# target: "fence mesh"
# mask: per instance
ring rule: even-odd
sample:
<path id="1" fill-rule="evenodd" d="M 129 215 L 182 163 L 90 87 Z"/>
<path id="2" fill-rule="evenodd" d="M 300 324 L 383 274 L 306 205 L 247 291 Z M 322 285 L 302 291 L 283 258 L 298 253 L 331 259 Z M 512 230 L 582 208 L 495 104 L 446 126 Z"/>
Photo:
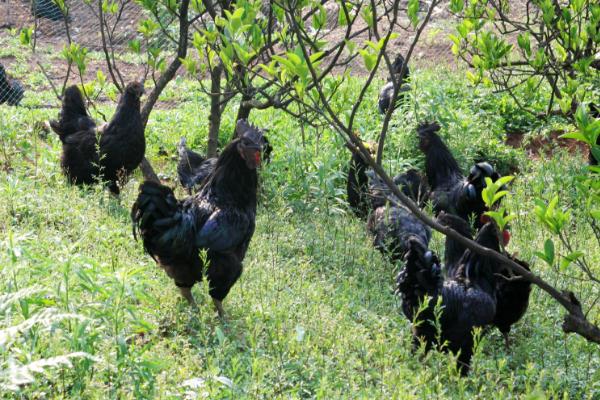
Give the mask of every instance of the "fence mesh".
<path id="1" fill-rule="evenodd" d="M 35 90 L 47 90 L 53 88 L 58 93 L 67 79 L 69 84 L 87 82 L 95 79 L 99 70 L 110 81 L 113 74 L 118 80 L 125 82 L 142 79 L 148 75 L 148 60 L 134 54 L 131 49 L 131 42 L 139 41 L 143 47 L 148 46 L 170 51 L 167 57 L 172 57 L 177 33 L 177 21 L 166 15 L 152 15 L 134 0 L 65 0 L 67 15 L 58 7 L 55 0 L 0 0 L 0 31 L 11 29 L 14 35 L 24 28 L 32 28 L 32 49 L 27 69 L 38 71 L 42 70 L 48 82 L 37 84 Z M 0 98 L 0 104 L 16 105 L 21 101 L 28 86 L 17 82 L 13 68 L 14 60 L 0 57 Z M 448 41 L 442 41 L 433 36 L 425 35 L 425 40 L 417 48 L 412 59 L 430 59 L 452 61 Z M 77 71 L 68 71 L 66 59 L 61 53 L 70 42 L 88 50 L 85 73 L 81 80 Z M 337 14 L 339 6 L 332 0 L 326 7 L 331 16 L 327 21 L 333 38 L 343 34 L 344 28 L 337 26 Z M 162 27 L 151 39 L 146 40 L 140 31 L 140 23 L 147 19 L 161 21 Z M 407 34 L 403 32 L 390 47 L 392 52 L 405 52 L 415 32 Z M 434 33 L 439 30 L 436 26 L 448 25 L 446 20 L 450 17 L 443 4 L 432 20 L 430 31 Z M 105 21 L 103 40 L 100 15 L 103 6 L 117 5 L 112 11 L 103 13 Z M 108 49 L 109 56 L 117 71 L 111 75 L 103 49 L 103 42 Z M 363 64 L 359 63 L 353 67 L 354 74 L 366 73 Z M 161 104 L 161 108 L 174 108 L 178 103 Z M 428 2 L 422 2 L 422 12 L 428 8 Z M 107 100 L 102 96 L 98 101 Z"/>

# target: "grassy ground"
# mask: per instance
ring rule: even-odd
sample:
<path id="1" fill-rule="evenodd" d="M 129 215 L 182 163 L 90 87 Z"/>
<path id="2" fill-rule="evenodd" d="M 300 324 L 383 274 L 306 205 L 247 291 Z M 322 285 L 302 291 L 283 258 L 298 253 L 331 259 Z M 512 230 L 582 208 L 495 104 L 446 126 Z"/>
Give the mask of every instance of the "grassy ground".
<path id="1" fill-rule="evenodd" d="M 600 359 L 598 348 L 575 336 L 565 336 L 560 329 L 562 310 L 541 291 L 534 289 L 528 313 L 512 332 L 513 348 L 505 351 L 500 334 L 494 330 L 481 339 L 469 378 L 461 379 L 454 370 L 450 356 L 433 352 L 427 355 L 411 353 L 409 325 L 391 291 L 398 266 L 390 265 L 372 247 L 363 225 L 347 211 L 344 198 L 344 169 L 349 156 L 333 132 L 310 132 L 303 144 L 298 126 L 284 115 L 273 111 L 255 112 L 253 122 L 271 129 L 269 137 L 274 146 L 274 161 L 261 171 L 261 196 L 256 231 L 245 261 L 245 272 L 224 303 L 230 319 L 224 326 L 215 316 L 205 286 L 196 286 L 193 294 L 206 306 L 194 313 L 180 298 L 174 285 L 132 238 L 129 211 L 142 176 L 134 175 L 117 201 L 98 186 L 85 190 L 67 185 L 59 169 L 60 141 L 36 130 L 34 122 L 56 115 L 57 110 L 33 107 L 52 98 L 49 92 L 40 97 L 29 95 L 24 103 L 32 108 L 0 108 L 0 398 L 61 398 L 324 398 L 598 398 L 600 394 Z M 519 169 L 507 206 L 520 217 L 513 224 L 512 250 L 526 260 L 533 260 L 533 252 L 542 248 L 546 235 L 532 213 L 533 199 L 561 193 L 561 201 L 573 203 L 574 176 L 582 170 L 582 157 L 557 150 L 553 159 L 528 160 L 521 151 L 504 146 L 501 136 L 508 124 L 543 134 L 548 128 L 515 112 L 503 97 L 470 88 L 461 76 L 441 69 L 418 71 L 415 83 L 419 107 L 394 118 L 385 165 L 394 172 L 407 165 L 422 166 L 414 135 L 415 119 L 434 117 L 443 124 L 443 134 L 464 168 L 480 157 L 491 158 L 504 172 Z M 201 148 L 206 141 L 208 105 L 188 81 L 177 79 L 163 97 L 180 101 L 178 108 L 154 111 L 147 131 L 148 155 L 163 177 L 174 179 L 174 156 L 157 156 L 160 147 L 175 155 L 175 144 L 183 134 L 191 144 Z M 568 279 L 535 260 L 532 268 L 557 286 L 570 286 L 584 299 L 592 299 L 599 289 L 574 278 Z M 362 110 L 359 128 L 364 138 L 373 138 L 381 122 L 374 106 Z M 588 246 L 597 266 L 600 256 L 597 245 L 576 220 L 571 231 L 579 245 Z M 233 127 L 234 109 L 226 110 L 221 140 L 225 144 Z M 435 235 L 433 248 L 442 254 L 442 238 Z M 348 91 L 358 83 L 351 80 Z"/>

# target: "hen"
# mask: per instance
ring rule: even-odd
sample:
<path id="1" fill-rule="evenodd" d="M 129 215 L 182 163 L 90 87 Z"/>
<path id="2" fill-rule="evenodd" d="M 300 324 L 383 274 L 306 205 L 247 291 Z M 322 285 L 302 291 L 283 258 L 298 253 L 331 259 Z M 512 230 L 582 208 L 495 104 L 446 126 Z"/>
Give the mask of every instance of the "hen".
<path id="1" fill-rule="evenodd" d="M 86 108 L 82 94 L 77 86 L 74 85 L 67 88 L 63 94 L 62 107 L 58 120 L 53 120 L 49 122 L 51 128 L 61 137 L 66 137 L 80 131 L 85 131 L 96 127 L 96 122 L 90 117 Z"/>
<path id="2" fill-rule="evenodd" d="M 466 250 L 459 261 L 454 276 L 443 279 L 438 258 L 419 240 L 409 240 L 409 250 L 405 256 L 406 264 L 397 277 L 397 293 L 401 296 L 403 314 L 413 322 L 413 334 L 416 345 L 423 339 L 428 351 L 433 345 L 442 346 L 448 344 L 442 348 L 458 355 L 458 368 L 463 376 L 468 373 L 474 345 L 474 328 L 483 327 L 492 323 L 496 312 L 495 281 L 493 273 L 497 266 L 494 260 Z M 497 230 L 491 222 L 481 228 L 477 235 L 476 240 L 479 244 L 497 251 L 499 247 Z M 436 303 L 441 305 L 439 312 L 439 342 L 436 326 Z M 430 298 L 427 304 L 418 313 L 426 295 Z"/>
<path id="3" fill-rule="evenodd" d="M 263 136 L 259 129 L 250 125 L 244 120 L 239 120 L 236 126 L 237 137 L 226 147 L 218 158 L 214 169 L 199 193 L 178 202 L 170 188 L 154 182 L 146 182 L 141 185 L 138 197 L 132 208 L 131 215 L 134 226 L 134 234 L 139 233 L 143 241 L 145 250 L 166 272 L 180 289 L 181 293 L 191 304 L 196 304 L 190 290 L 194 284 L 202 280 L 204 269 L 209 283 L 209 292 L 220 316 L 224 316 L 222 302 L 242 273 L 242 263 L 254 232 L 257 200 L 257 169 L 260 165 Z M 200 250 L 207 250 L 208 266 L 200 256 Z"/>
<path id="4" fill-rule="evenodd" d="M 347 199 L 350 207 L 357 217 L 362 218 L 366 218 L 372 209 L 371 207 L 369 195 L 369 179 L 366 173 L 368 169 L 368 165 L 358 153 L 353 153 L 349 164 L 347 176 Z"/>
<path id="5" fill-rule="evenodd" d="M 431 236 L 431 230 L 405 207 L 401 203 L 391 192 L 386 183 L 382 180 L 372 171 L 368 171 L 370 182 L 370 194 L 374 211 L 370 214 L 366 226 L 374 238 L 374 246 L 383 253 L 388 255 L 393 262 L 402 260 L 408 249 L 409 240 L 418 240 L 424 247 L 428 247 Z M 416 203 L 420 185 L 420 176 L 413 169 L 405 174 L 398 175 L 394 181 L 409 183 L 405 186 L 401 186 L 401 190 Z"/>
<path id="6" fill-rule="evenodd" d="M 407 101 L 410 88 L 408 81 L 410 74 L 408 66 L 406 66 L 404 74 L 401 78 L 400 74 L 405 61 L 403 57 L 400 53 L 394 61 L 392 65 L 392 76 L 388 79 L 388 83 L 381 89 L 378 102 L 378 109 L 381 114 L 385 114 L 391 105 L 394 91 L 394 81 L 398 83 L 400 86 L 394 107 L 394 109 L 403 104 Z"/>
<path id="7" fill-rule="evenodd" d="M 444 265 L 447 278 L 448 277 L 454 277 L 458 269 L 459 262 L 466 249 L 464 245 L 448 236 L 446 236 L 445 239 Z M 454 230 L 465 238 L 473 240 L 470 224 L 462 218 L 442 211 L 437 218 L 437 222 Z"/>
<path id="8" fill-rule="evenodd" d="M 528 307 L 531 290 L 531 282 L 524 279 L 518 274 L 511 272 L 508 267 L 501 265 L 496 272 L 496 286 L 497 308 L 493 323 L 500 331 L 504 338 L 506 348 L 510 348 L 509 334 L 512 325 L 519 321 L 524 315 Z M 512 256 L 507 256 L 527 270 L 531 270 L 529 264 Z"/>
<path id="9" fill-rule="evenodd" d="M 4 66 L 0 63 L 0 104 L 7 103 L 8 105 L 15 106 L 19 104 L 22 99 L 24 95 L 24 91 L 23 87 L 20 82 L 15 79 L 9 79 L 6 73 Z"/>
<path id="10" fill-rule="evenodd" d="M 186 142 L 186 138 L 182 137 L 177 147 L 179 158 L 177 168 L 178 177 L 181 184 L 187 190 L 190 195 L 201 188 L 202 184 L 214 169 L 217 161 L 217 157 L 207 158 L 187 148 Z M 263 158 L 266 164 L 270 164 L 270 159 L 273 148 L 270 144 L 267 137 L 263 135 L 262 140 L 262 152 Z"/>
<path id="11" fill-rule="evenodd" d="M 487 210 L 481 194 L 486 185 L 484 178 L 488 177 L 495 181 L 501 177 L 488 162 L 479 162 L 472 167 L 468 176 L 464 177 L 455 159 L 448 148 L 437 134 L 441 127 L 436 123 L 426 123 L 420 125 L 417 129 L 419 137 L 419 146 L 425 155 L 426 173 L 431 192 L 430 196 L 436 216 L 441 210 L 456 215 L 466 220 L 473 216 L 476 225 L 480 226 L 479 217 Z"/>
<path id="12" fill-rule="evenodd" d="M 186 138 L 182 137 L 177 147 L 179 159 L 177 166 L 177 172 L 180 183 L 187 190 L 190 195 L 199 188 L 206 178 L 213 171 L 216 164 L 216 158 L 206 158 L 199 154 L 187 148 L 186 143 Z"/>
<path id="13" fill-rule="evenodd" d="M 118 195 L 120 191 L 117 182 L 136 168 L 143 159 L 145 151 L 145 143 L 144 130 L 140 113 L 140 98 L 144 92 L 142 84 L 136 82 L 128 84 L 118 103 L 116 111 L 111 121 L 97 128 L 95 123 L 89 116 L 86 110 L 81 93 L 75 85 L 66 90 L 59 119 L 50 122 L 51 128 L 58 134 L 63 146 L 61 162 L 62 169 L 72 184 L 93 184 L 99 179 L 108 182 L 109 188 L 113 194 Z"/>

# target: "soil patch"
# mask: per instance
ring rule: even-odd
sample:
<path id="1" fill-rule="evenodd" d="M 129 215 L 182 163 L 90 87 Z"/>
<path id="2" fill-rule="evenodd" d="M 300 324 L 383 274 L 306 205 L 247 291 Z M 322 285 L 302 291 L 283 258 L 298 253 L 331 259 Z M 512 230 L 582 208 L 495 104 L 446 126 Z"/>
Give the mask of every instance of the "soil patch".
<path id="1" fill-rule="evenodd" d="M 555 152 L 561 148 L 565 149 L 571 154 L 578 154 L 587 155 L 589 150 L 587 145 L 574 139 L 567 139 L 559 137 L 567 132 L 560 130 L 555 130 L 546 135 L 540 135 L 526 138 L 523 133 L 508 133 L 505 142 L 509 146 L 516 148 L 520 148 L 524 149 L 529 158 L 533 159 L 548 158 L 552 157 Z"/>

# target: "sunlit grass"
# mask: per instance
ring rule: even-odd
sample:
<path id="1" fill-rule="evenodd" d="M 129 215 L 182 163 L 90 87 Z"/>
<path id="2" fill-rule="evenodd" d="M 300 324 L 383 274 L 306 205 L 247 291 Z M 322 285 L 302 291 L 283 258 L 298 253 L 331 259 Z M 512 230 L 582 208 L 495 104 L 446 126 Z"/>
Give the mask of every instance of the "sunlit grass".
<path id="1" fill-rule="evenodd" d="M 529 312 L 511 333 L 513 348 L 505 351 L 500 335 L 494 329 L 481 340 L 469 378 L 459 378 L 448 355 L 432 352 L 426 356 L 412 352 L 410 328 L 392 293 L 394 277 L 400 267 L 389 264 L 373 249 L 363 224 L 347 212 L 344 197 L 344 175 L 349 155 L 334 132 L 310 133 L 303 145 L 297 123 L 275 110 L 253 112 L 252 122 L 271 129 L 269 138 L 274 147 L 274 161 L 261 171 L 261 192 L 257 228 L 244 263 L 245 271 L 225 302 L 230 321 L 224 325 L 214 316 L 205 285 L 198 285 L 193 292 L 203 306 L 195 313 L 180 299 L 175 286 L 133 239 L 128 214 L 142 176 L 134 174 L 117 201 L 99 186 L 84 189 L 68 186 L 59 169 L 60 143 L 54 135 L 41 135 L 34 122 L 54 116 L 58 109 L 0 107 L 0 394 L 6 398 L 273 398 L 543 398 L 592 398 L 600 393 L 600 360 L 598 349 L 576 336 L 565 336 L 559 328 L 563 311 L 541 291 L 533 290 Z M 582 167 L 582 159 L 559 152 L 554 160 L 530 160 L 501 143 L 507 117 L 500 111 L 503 98 L 468 86 L 459 74 L 425 70 L 414 74 L 419 107 L 396 113 L 386 149 L 386 167 L 397 172 L 401 166 L 422 164 L 413 129 L 419 119 L 436 118 L 443 124 L 443 135 L 464 168 L 483 155 L 506 167 L 517 166 L 520 171 L 506 205 L 520 217 L 514 222 L 511 249 L 530 262 L 546 237 L 531 211 L 536 195 L 546 198 L 557 192 L 568 202 L 574 201 L 570 186 Z M 175 178 L 175 144 L 183 134 L 193 146 L 203 151 L 208 125 L 208 105 L 194 83 L 178 78 L 166 90 L 165 99 L 176 101 L 176 108 L 154 110 L 147 131 L 148 155 L 156 169 L 166 177 Z M 571 286 L 587 303 L 597 288 L 577 280 L 568 280 L 535 260 L 532 269 L 560 287 Z M 366 139 L 374 139 L 380 123 L 373 89 L 370 102 L 361 111 L 357 127 Z M 223 145 L 231 138 L 236 110 L 232 104 L 224 116 L 220 140 Z M 589 232 L 571 227 L 577 243 L 593 247 Z M 432 247 L 442 253 L 444 240 L 436 234 Z M 351 80 L 345 90 L 353 90 L 359 82 Z M 50 92 L 44 92 L 42 98 L 55 103 Z M 101 110 L 110 115 L 112 106 L 103 104 Z M 161 146 L 171 155 L 158 157 Z"/>

